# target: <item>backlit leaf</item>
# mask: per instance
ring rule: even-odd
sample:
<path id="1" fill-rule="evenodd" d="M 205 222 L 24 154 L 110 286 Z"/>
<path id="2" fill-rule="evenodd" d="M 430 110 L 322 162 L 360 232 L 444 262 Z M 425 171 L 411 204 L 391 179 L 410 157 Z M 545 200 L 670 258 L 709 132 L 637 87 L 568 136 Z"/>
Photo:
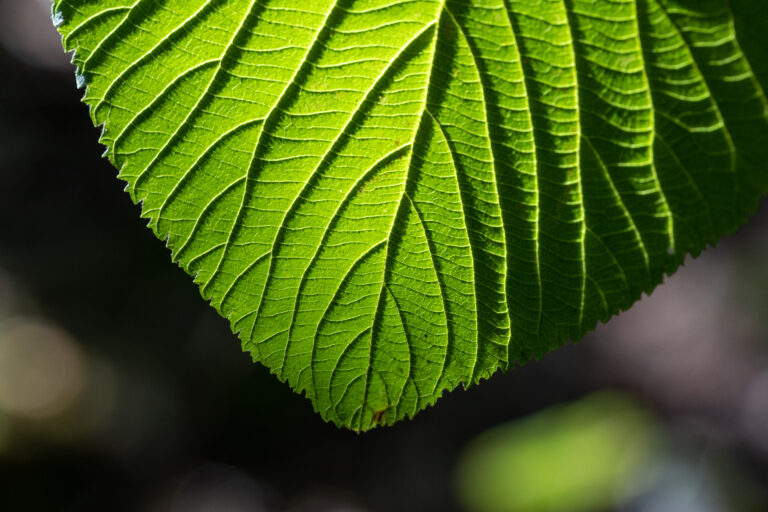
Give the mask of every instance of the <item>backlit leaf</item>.
<path id="1" fill-rule="evenodd" d="M 359 431 L 394 422 L 429 406 L 446 390 L 473 383 L 583 335 L 648 292 L 685 259 L 743 222 L 768 188 L 768 130 L 766 9 L 746 0 L 76 0 L 56 0 L 53 16 L 74 59 L 94 122 L 104 128 L 102 143 L 150 226 L 241 338 L 244 348 L 296 390 L 307 395 L 324 419 Z"/>

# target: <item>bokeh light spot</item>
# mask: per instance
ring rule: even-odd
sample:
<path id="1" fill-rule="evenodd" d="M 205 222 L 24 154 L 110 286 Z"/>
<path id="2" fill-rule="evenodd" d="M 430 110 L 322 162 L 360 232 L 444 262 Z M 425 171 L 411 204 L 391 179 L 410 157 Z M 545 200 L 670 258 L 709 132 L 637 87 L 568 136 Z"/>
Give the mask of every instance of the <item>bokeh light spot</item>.
<path id="1" fill-rule="evenodd" d="M 468 512 L 595 512 L 607 509 L 643 491 L 637 488 L 639 471 L 650 463 L 657 446 L 655 423 L 647 412 L 635 405 L 622 395 L 607 392 L 590 396 L 572 404 L 550 408 L 531 417 L 500 426 L 482 434 L 468 446 L 458 465 L 457 480 L 459 498 Z"/>
<path id="2" fill-rule="evenodd" d="M 29 419 L 44 419 L 58 415 L 70 407 L 82 391 L 86 378 L 86 363 L 82 352 L 76 342 L 63 330 L 39 319 L 14 319 L 0 323 L 0 410 L 11 416 Z"/>

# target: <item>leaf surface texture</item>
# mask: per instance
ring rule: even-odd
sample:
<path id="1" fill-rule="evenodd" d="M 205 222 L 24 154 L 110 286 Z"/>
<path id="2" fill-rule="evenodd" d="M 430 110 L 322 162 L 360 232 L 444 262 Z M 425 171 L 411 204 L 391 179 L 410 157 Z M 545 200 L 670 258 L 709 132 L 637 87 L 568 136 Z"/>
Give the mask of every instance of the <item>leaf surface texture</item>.
<path id="1" fill-rule="evenodd" d="M 577 338 L 648 292 L 685 259 L 743 222 L 768 188 L 768 107 L 763 66 L 768 42 L 759 20 L 750 22 L 745 1 L 716 0 L 56 0 L 53 16 L 74 59 L 94 123 L 103 126 L 102 142 L 150 226 L 241 338 L 245 350 L 310 400 L 324 419 L 358 431 L 410 417 L 461 383 L 469 385 Z"/>

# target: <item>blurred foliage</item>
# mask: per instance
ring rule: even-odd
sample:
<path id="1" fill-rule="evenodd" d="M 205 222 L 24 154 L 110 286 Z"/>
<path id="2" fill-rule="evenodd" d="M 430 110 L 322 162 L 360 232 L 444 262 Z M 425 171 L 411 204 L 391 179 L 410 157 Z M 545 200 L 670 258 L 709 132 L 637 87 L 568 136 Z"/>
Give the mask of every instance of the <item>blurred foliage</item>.
<path id="1" fill-rule="evenodd" d="M 641 472 L 657 458 L 659 446 L 656 424 L 653 416 L 621 394 L 602 392 L 568 405 L 556 406 L 524 419 L 495 428 L 483 434 L 469 445 L 459 466 L 457 484 L 461 498 L 470 512 L 586 512 L 603 510 L 634 494 L 639 490 L 633 482 L 641 482 Z"/>

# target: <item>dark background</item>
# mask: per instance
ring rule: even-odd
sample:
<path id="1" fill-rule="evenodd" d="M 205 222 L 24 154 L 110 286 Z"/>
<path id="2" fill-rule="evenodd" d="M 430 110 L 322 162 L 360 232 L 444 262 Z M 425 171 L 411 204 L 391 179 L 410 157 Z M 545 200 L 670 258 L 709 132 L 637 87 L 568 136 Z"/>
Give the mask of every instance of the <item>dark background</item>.
<path id="1" fill-rule="evenodd" d="M 767 202 L 745 228 L 692 261 L 645 300 L 580 342 L 469 390 L 451 392 L 430 409 L 396 426 L 357 436 L 322 422 L 308 403 L 244 355 L 226 323 L 201 298 L 190 278 L 170 261 L 169 252 L 146 227 L 102 153 L 70 68 L 47 17 L 47 1 L 0 0 L 0 333 L 0 510 L 294 511 L 486 511 L 463 501 L 458 470 L 473 438 L 498 425 L 510 425 L 555 404 L 576 402 L 597 390 L 614 389 L 643 408 L 662 433 L 664 448 L 656 451 L 657 459 L 684 469 L 685 478 L 667 480 L 652 473 L 639 498 L 616 501 L 615 510 L 694 511 L 768 510 L 768 206 Z"/>

